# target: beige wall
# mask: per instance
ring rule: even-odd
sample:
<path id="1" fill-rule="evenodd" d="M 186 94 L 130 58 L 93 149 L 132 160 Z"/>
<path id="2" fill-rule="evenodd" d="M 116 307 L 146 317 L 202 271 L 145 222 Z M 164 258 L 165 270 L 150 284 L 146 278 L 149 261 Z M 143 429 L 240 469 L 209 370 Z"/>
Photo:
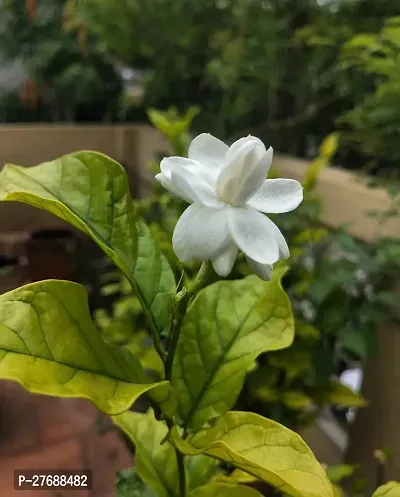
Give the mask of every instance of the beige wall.
<path id="1" fill-rule="evenodd" d="M 80 150 L 95 150 L 110 156 L 124 165 L 128 172 L 133 193 L 140 194 L 140 186 L 145 176 L 144 165 L 153 158 L 156 150 L 165 149 L 166 145 L 164 141 L 152 128 L 143 126 L 96 126 L 42 125 L 14 125 L 0 126 L 0 171 L 5 163 L 10 163 L 27 166 L 33 166 L 43 162 L 52 160 L 62 155 Z M 15 231 L 33 230 L 61 226 L 65 225 L 62 221 L 42 211 L 20 203 L 4 203 L 0 208 L 0 233 Z"/>

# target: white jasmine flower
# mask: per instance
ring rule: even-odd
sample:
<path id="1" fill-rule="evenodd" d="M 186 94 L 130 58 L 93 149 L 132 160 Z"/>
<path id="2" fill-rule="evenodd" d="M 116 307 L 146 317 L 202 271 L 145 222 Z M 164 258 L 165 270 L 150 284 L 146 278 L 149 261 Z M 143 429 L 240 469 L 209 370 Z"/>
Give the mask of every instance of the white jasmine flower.
<path id="1" fill-rule="evenodd" d="M 225 278 L 231 272 L 239 249 L 245 254 L 249 264 L 260 278 L 269 280 L 272 270 L 272 265 L 280 259 L 289 257 L 289 250 L 286 241 L 277 226 L 262 213 L 281 213 L 293 210 L 300 204 L 303 198 L 303 192 L 300 183 L 291 179 L 266 179 L 272 160 L 273 148 L 266 149 L 263 143 L 258 138 L 251 136 L 239 139 L 229 147 L 221 141 L 209 134 L 201 134 L 192 141 L 188 153 L 188 158 L 176 157 L 164 158 L 160 165 L 161 171 L 155 178 L 168 190 L 191 204 L 184 212 L 176 225 L 173 236 L 173 247 L 176 254 L 183 263 L 195 260 L 211 261 L 216 272 Z"/>

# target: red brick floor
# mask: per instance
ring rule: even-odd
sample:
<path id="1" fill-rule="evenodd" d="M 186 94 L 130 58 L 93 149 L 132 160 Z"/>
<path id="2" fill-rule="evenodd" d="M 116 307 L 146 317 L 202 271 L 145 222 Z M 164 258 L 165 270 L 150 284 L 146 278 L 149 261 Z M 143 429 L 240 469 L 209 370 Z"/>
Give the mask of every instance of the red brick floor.
<path id="1" fill-rule="evenodd" d="M 0 385 L 0 497 L 113 497 L 115 472 L 132 465 L 132 458 L 124 444 L 115 431 L 101 432 L 100 425 L 107 422 L 89 402 L 79 399 L 61 399 L 30 394 L 15 383 L 2 381 Z M 93 473 L 93 488 L 89 491 L 44 491 L 14 490 L 14 473 L 15 469 L 91 469 Z"/>

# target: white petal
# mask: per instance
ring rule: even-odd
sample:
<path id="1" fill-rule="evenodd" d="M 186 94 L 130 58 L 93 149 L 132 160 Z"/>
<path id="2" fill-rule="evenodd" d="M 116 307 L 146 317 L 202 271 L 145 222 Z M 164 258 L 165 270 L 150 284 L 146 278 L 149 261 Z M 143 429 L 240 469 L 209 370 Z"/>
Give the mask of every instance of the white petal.
<path id="1" fill-rule="evenodd" d="M 162 172 L 166 178 L 171 179 L 171 174 L 172 170 L 181 169 L 183 168 L 186 169 L 196 170 L 197 163 L 195 161 L 185 158 L 177 156 L 165 157 L 161 162 L 160 165 L 161 174 Z"/>
<path id="2" fill-rule="evenodd" d="M 189 147 L 188 154 L 189 158 L 201 163 L 202 165 L 212 167 L 222 168 L 224 161 L 224 159 L 229 147 L 224 143 L 210 134 L 203 133 L 196 137 L 191 143 Z"/>
<path id="3" fill-rule="evenodd" d="M 248 137 L 244 137 L 237 140 L 229 147 L 229 151 L 226 155 L 226 162 L 231 161 L 233 157 L 237 154 L 238 150 L 248 143 L 252 143 L 254 147 L 259 147 L 263 149 L 265 152 L 265 147 L 262 141 L 258 138 L 251 135 L 246 136 Z"/>
<path id="4" fill-rule="evenodd" d="M 185 192 L 178 188 L 178 186 L 173 184 L 173 182 L 166 176 L 162 173 L 160 173 L 155 176 L 155 180 L 159 181 L 162 186 L 167 190 L 173 194 L 189 203 L 191 203 L 192 202 L 191 197 L 186 194 Z"/>
<path id="5" fill-rule="evenodd" d="M 285 239 L 283 235 L 279 229 L 274 222 L 269 219 L 268 217 L 264 216 L 269 222 L 271 231 L 274 232 L 275 237 L 278 244 L 279 250 L 279 259 L 286 259 L 290 257 L 290 253 L 289 248 Z"/>
<path id="6" fill-rule="evenodd" d="M 221 207 L 224 205 L 217 197 L 215 191 L 202 175 L 187 169 L 185 170 L 181 170 L 173 169 L 171 173 L 171 180 L 175 188 L 180 191 L 190 199 L 190 202 L 194 202 L 201 203 L 207 206 L 216 208 Z"/>
<path id="7" fill-rule="evenodd" d="M 252 259 L 262 264 L 272 264 L 278 261 L 280 253 L 276 230 L 278 231 L 280 236 L 283 238 L 278 229 L 268 218 L 256 210 L 249 208 L 232 208 L 228 212 L 228 225 L 230 233 L 234 241 L 245 254 Z"/>
<path id="8" fill-rule="evenodd" d="M 282 213 L 291 211 L 297 208 L 303 199 L 303 189 L 301 185 L 298 181 L 291 179 L 267 179 L 253 196 L 248 200 L 248 204 L 259 211 L 267 213 Z"/>
<path id="9" fill-rule="evenodd" d="M 269 264 L 261 264 L 255 261 L 248 257 L 246 257 L 248 263 L 250 267 L 259 278 L 263 280 L 268 281 L 271 279 L 273 268 L 273 266 Z"/>
<path id="10" fill-rule="evenodd" d="M 272 161 L 273 149 L 269 148 L 267 152 L 265 147 L 259 139 L 251 137 L 248 139 L 242 139 L 242 144 L 239 148 L 236 141 L 229 150 L 224 168 L 219 175 L 217 182 L 217 189 L 219 196 L 227 202 L 242 206 L 260 187 L 265 180 Z"/>
<path id="11" fill-rule="evenodd" d="M 200 204 L 191 204 L 184 212 L 178 221 L 174 231 L 172 241 L 174 250 L 179 259 L 183 262 L 188 262 L 194 260 L 199 260 L 204 261 L 214 259 L 226 247 L 230 240 L 227 224 L 227 214 L 226 209 L 212 209 Z"/>
<path id="12" fill-rule="evenodd" d="M 237 256 L 238 250 L 237 246 L 232 242 L 224 251 L 212 260 L 212 264 L 215 271 L 219 276 L 224 277 L 228 276 L 232 270 Z"/>

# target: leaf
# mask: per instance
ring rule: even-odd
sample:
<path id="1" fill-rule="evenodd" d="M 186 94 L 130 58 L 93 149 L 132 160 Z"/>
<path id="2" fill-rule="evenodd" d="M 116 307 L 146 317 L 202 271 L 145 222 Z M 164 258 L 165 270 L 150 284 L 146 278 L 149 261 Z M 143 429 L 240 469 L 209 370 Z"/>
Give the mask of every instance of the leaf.
<path id="1" fill-rule="evenodd" d="M 176 429 L 172 431 L 172 439 L 179 450 L 186 454 L 193 455 L 202 453 L 215 457 L 234 465 L 238 468 L 249 473 L 294 497 L 333 497 L 333 490 L 325 472 L 301 437 L 284 426 L 253 413 L 231 411 L 217 419 L 212 426 L 201 430 L 185 440 L 181 439 Z"/>
<path id="2" fill-rule="evenodd" d="M 340 483 L 344 479 L 349 477 L 353 475 L 356 470 L 357 470 L 358 466 L 343 464 L 333 466 L 329 466 L 326 471 L 329 479 L 332 483 Z"/>
<path id="3" fill-rule="evenodd" d="M 323 141 L 320 147 L 320 155 L 325 158 L 327 159 L 331 159 L 334 154 L 336 153 L 339 143 L 339 134 L 337 133 L 332 133 L 326 137 Z"/>
<path id="4" fill-rule="evenodd" d="M 172 383 L 179 395 L 178 412 L 186 427 L 197 429 L 210 419 L 224 413 L 233 406 L 240 392 L 247 371 L 258 355 L 269 350 L 276 350 L 289 346 L 293 340 L 294 326 L 290 302 L 281 285 L 281 279 L 286 269 L 274 271 L 273 281 L 265 282 L 253 276 L 237 281 L 221 281 L 207 287 L 201 291 L 190 306 L 184 319 L 173 368 Z"/>
<path id="5" fill-rule="evenodd" d="M 175 293 L 175 283 L 173 274 L 165 257 L 161 254 L 144 223 L 135 218 L 126 172 L 118 163 L 99 153 L 83 151 L 66 155 L 56 160 L 28 168 L 7 164 L 0 174 L 0 201 L 20 201 L 44 209 L 66 221 L 89 235 L 121 270 L 130 282 L 138 297 L 151 326 L 158 333 L 169 329 L 172 318 L 173 301 Z"/>
<path id="6" fill-rule="evenodd" d="M 313 404 L 313 399 L 308 396 L 302 392 L 298 391 L 287 391 L 282 393 L 280 398 L 283 404 L 289 408 L 293 410 L 302 410 L 312 406 Z"/>
<path id="7" fill-rule="evenodd" d="M 189 490 L 192 490 L 196 488 L 207 484 L 211 479 L 216 472 L 219 465 L 219 461 L 206 455 L 200 454 L 195 456 L 186 456 L 185 461 L 185 467 L 187 471 L 188 483 Z"/>
<path id="8" fill-rule="evenodd" d="M 198 488 L 194 491 L 190 492 L 189 497 L 262 497 L 262 495 L 256 490 L 252 488 L 237 484 L 232 484 L 219 482 L 215 482 Z"/>
<path id="9" fill-rule="evenodd" d="M 228 478 L 231 482 L 232 480 L 237 482 L 244 483 L 251 483 L 259 480 L 258 479 L 258 478 L 246 472 L 239 469 L 235 469 L 228 477 Z"/>
<path id="10" fill-rule="evenodd" d="M 303 187 L 306 191 L 310 191 L 314 188 L 321 173 L 329 164 L 327 157 L 321 156 L 313 160 L 307 169 L 305 177 L 303 183 Z"/>
<path id="11" fill-rule="evenodd" d="M 119 471 L 116 476 L 116 497 L 156 497 L 149 487 L 146 486 L 141 480 L 137 473 L 135 468 L 131 468 Z"/>
<path id="12" fill-rule="evenodd" d="M 153 411 L 149 410 L 146 414 L 128 411 L 113 418 L 113 422 L 122 429 L 127 436 L 134 442 L 136 449 L 135 462 L 138 474 L 145 483 L 156 493 L 157 497 L 178 497 L 179 493 L 178 474 L 175 450 L 171 443 L 167 441 L 160 445 L 168 433 L 168 429 L 165 423 L 155 419 Z"/>
<path id="13" fill-rule="evenodd" d="M 337 381 L 331 381 L 330 391 L 326 393 L 327 397 L 327 402 L 334 405 L 340 405 L 346 407 L 366 407 L 368 404 L 367 400 L 360 394 L 356 393 L 348 387 L 342 384 Z"/>
<path id="14" fill-rule="evenodd" d="M 177 484 L 178 478 L 177 473 L 175 449 L 168 441 L 161 444 L 168 432 L 166 425 L 162 422 L 156 420 L 152 411 L 145 414 L 126 412 L 113 418 L 114 423 L 120 427 L 136 445 L 136 463 L 139 475 L 158 495 L 175 495 L 178 491 Z M 219 461 L 208 456 L 200 454 L 195 456 L 186 456 L 185 461 L 185 466 L 187 473 L 188 490 L 192 490 L 208 483 L 218 468 Z"/>
<path id="15" fill-rule="evenodd" d="M 378 488 L 374 493 L 372 497 L 400 497 L 400 483 L 392 481 Z"/>
<path id="16" fill-rule="evenodd" d="M 149 383 L 138 361 L 132 356 L 124 355 L 103 341 L 90 316 L 85 288 L 75 283 L 53 280 L 30 284 L 0 296 L 0 378 L 13 380 L 19 383 L 30 392 L 63 397 L 81 397 L 89 399 L 102 411 L 108 414 L 116 414 L 128 409 L 140 395 L 158 386 L 158 390 L 167 390 L 168 382 Z M 165 397 L 165 392 L 160 393 Z"/>

